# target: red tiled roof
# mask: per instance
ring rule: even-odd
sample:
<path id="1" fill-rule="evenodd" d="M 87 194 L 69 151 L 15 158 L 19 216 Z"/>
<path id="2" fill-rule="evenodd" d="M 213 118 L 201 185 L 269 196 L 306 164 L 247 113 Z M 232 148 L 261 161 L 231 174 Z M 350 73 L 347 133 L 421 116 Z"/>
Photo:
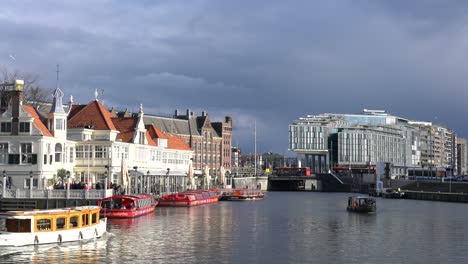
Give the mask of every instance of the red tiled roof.
<path id="1" fill-rule="evenodd" d="M 52 134 L 41 120 L 39 115 L 37 111 L 31 106 L 27 105 L 23 105 L 24 110 L 28 112 L 34 119 L 33 123 L 42 133 L 45 136 L 53 137 L 53 135 Z"/>
<path id="2" fill-rule="evenodd" d="M 113 123 L 111 119 L 113 115 L 98 101 L 96 100 L 91 102 L 85 106 L 77 106 L 72 108 L 68 122 L 68 128 L 72 128 L 90 126 L 97 130 L 117 130 Z"/>
<path id="3" fill-rule="evenodd" d="M 153 124 L 151 125 L 147 125 L 146 128 L 150 137 L 153 138 L 158 138 L 167 139 L 168 143 L 168 148 L 170 149 L 185 150 L 191 150 L 191 149 L 179 136 L 172 134 L 168 134 L 163 132 L 159 129 Z"/>
<path id="4" fill-rule="evenodd" d="M 131 117 L 121 117 L 123 118 L 116 117 L 112 117 L 111 120 L 115 126 L 117 130 L 121 132 L 117 135 L 117 139 L 121 139 L 123 142 L 127 142 L 129 143 L 133 142 L 133 138 L 136 126 L 138 121 L 137 118 Z"/>

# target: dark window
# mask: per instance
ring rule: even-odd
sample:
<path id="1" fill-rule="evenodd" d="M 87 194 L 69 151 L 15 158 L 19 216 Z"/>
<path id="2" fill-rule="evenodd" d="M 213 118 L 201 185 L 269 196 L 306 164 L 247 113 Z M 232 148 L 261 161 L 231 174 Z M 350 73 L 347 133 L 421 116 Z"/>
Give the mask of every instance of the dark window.
<path id="1" fill-rule="evenodd" d="M 87 214 L 83 214 L 82 217 L 82 224 L 83 226 L 88 225 L 89 225 L 89 215 Z"/>
<path id="2" fill-rule="evenodd" d="M 44 154 L 44 164 L 47 164 L 47 154 Z"/>
<path id="3" fill-rule="evenodd" d="M 20 128 L 19 132 L 30 132 L 30 123 L 28 122 L 20 122 Z"/>
<path id="4" fill-rule="evenodd" d="M 59 217 L 61 218 L 57 218 L 56 221 L 56 228 L 57 230 L 62 229 L 64 229 L 66 226 L 66 218 L 64 217 Z"/>
<path id="5" fill-rule="evenodd" d="M 36 221 L 36 227 L 38 231 L 46 231 L 51 229 L 51 219 L 40 219 Z"/>
<path id="6" fill-rule="evenodd" d="M 74 216 L 70 217 L 70 228 L 74 228 L 78 227 L 78 225 L 79 217 L 77 216 Z"/>
<path id="7" fill-rule="evenodd" d="M 11 132 L 11 122 L 2 122 L 1 125 L 1 129 L 0 131 L 3 132 Z"/>
<path id="8" fill-rule="evenodd" d="M 97 222 L 97 213 L 93 213 L 92 216 L 92 224 L 96 224 Z"/>
<path id="9" fill-rule="evenodd" d="M 18 154 L 9 154 L 8 160 L 8 164 L 19 164 L 20 160 L 20 155 Z"/>

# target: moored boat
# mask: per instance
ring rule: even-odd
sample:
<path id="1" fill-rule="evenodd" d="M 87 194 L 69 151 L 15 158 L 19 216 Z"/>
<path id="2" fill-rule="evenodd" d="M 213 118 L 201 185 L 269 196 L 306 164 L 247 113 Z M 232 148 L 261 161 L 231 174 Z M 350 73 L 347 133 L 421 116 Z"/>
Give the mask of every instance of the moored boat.
<path id="1" fill-rule="evenodd" d="M 264 198 L 264 192 L 259 189 L 255 189 L 244 188 L 240 189 L 233 189 L 230 191 L 224 190 L 220 192 L 220 201 L 222 196 L 222 200 L 235 201 L 236 201 L 259 200 Z"/>
<path id="2" fill-rule="evenodd" d="M 57 209 L 26 211 L 10 211 L 0 213 L 0 246 L 20 246 L 45 244 L 71 242 L 97 238 L 101 237 L 106 231 L 107 218 L 100 218 L 99 212 L 100 208 L 97 206 L 80 206 L 80 207 Z"/>
<path id="3" fill-rule="evenodd" d="M 375 212 L 376 210 L 376 201 L 375 199 L 371 197 L 357 196 L 352 196 L 348 198 L 348 201 L 347 210 L 351 212 L 370 213 Z"/>
<path id="4" fill-rule="evenodd" d="M 163 195 L 159 201 L 159 206 L 176 206 L 187 207 L 206 204 L 217 203 L 219 198 L 217 191 L 213 190 L 196 190 L 192 191 L 189 191 L 172 194 L 167 195 Z"/>
<path id="5" fill-rule="evenodd" d="M 153 195 L 145 194 L 137 194 L 133 195 L 117 195 L 100 199 L 97 205 L 101 207 L 100 213 L 102 217 L 117 218 L 131 218 L 136 217 L 154 212 L 156 206 L 158 202 L 155 200 Z"/>

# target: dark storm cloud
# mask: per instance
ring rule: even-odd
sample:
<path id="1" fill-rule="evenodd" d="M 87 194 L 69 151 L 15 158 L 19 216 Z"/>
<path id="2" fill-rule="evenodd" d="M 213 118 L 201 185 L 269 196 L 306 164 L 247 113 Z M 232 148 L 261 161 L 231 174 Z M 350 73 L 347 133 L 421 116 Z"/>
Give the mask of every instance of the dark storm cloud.
<path id="1" fill-rule="evenodd" d="M 77 102 L 85 103 L 92 99 L 95 88 L 104 89 L 105 105 L 136 110 L 141 102 L 146 113 L 171 113 L 176 109 L 182 110 L 189 108 L 198 112 L 205 110 L 216 120 L 220 120 L 226 115 L 234 116 L 234 143 L 252 152 L 254 122 L 257 126 L 259 150 L 284 152 L 287 147 L 287 125 L 297 117 L 325 112 L 357 112 L 364 108 L 385 109 L 392 113 L 410 118 L 445 123 L 463 137 L 468 133 L 468 125 L 464 122 L 466 107 L 467 63 L 463 56 L 467 50 L 467 4 L 463 1 L 293 1 L 117 1 L 103 0 L 74 2 L 48 1 L 7 1 L 0 12 L 0 35 L 8 37 L 0 43 L 0 65 L 40 74 L 43 86 L 55 86 L 55 64 L 61 64 L 61 85 L 67 94 L 73 94 Z M 11 52 L 18 58 L 15 62 L 8 58 Z"/>

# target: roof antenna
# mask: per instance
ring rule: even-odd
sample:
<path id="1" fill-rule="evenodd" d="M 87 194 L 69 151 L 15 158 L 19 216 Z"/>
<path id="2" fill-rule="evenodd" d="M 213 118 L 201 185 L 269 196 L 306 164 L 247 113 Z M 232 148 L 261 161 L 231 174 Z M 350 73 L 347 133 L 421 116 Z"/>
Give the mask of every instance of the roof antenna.
<path id="1" fill-rule="evenodd" d="M 59 68 L 59 64 L 56 65 L 57 69 L 56 71 L 57 75 L 56 87 L 59 88 L 59 71 L 60 73 Z"/>

